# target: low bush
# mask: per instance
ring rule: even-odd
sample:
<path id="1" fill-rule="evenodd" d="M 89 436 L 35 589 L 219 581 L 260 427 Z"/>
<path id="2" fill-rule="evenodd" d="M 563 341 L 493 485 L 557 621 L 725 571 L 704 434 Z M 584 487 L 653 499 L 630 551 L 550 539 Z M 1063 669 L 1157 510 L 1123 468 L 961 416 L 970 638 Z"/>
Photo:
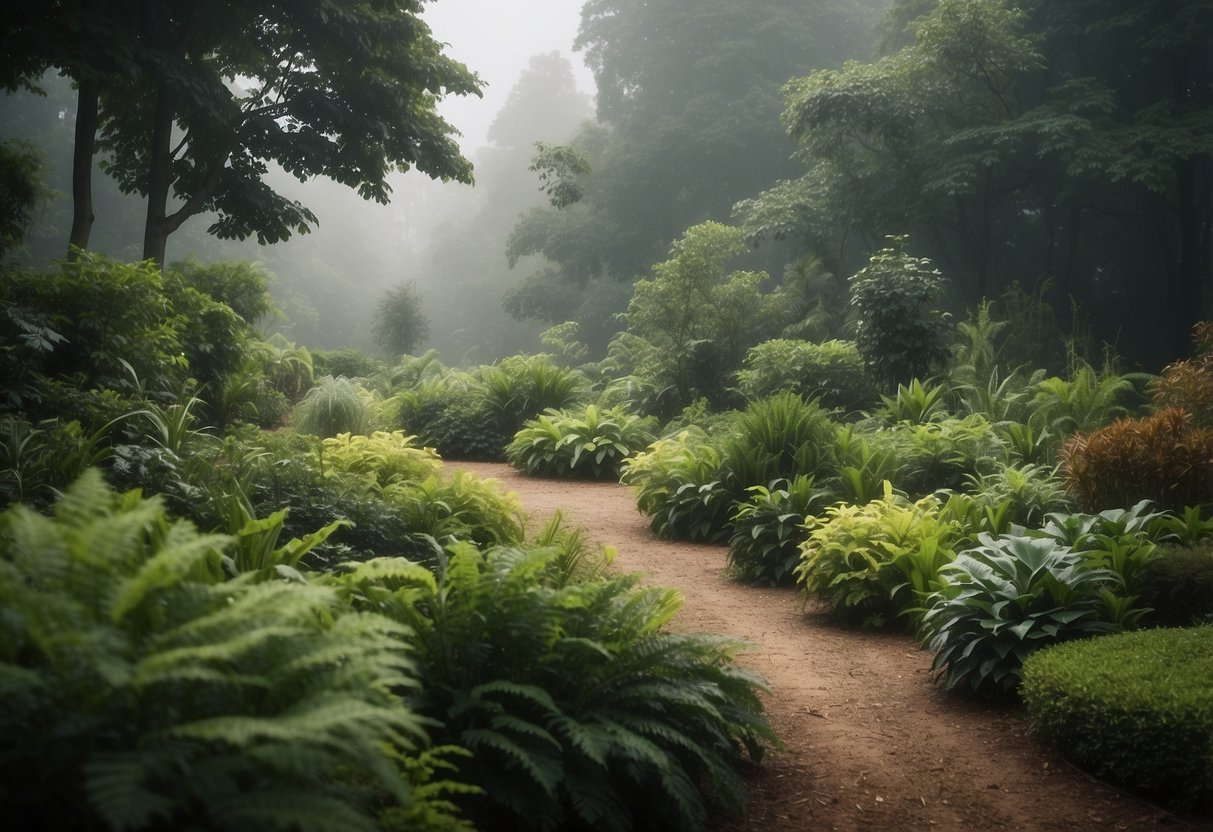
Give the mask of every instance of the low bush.
<path id="1" fill-rule="evenodd" d="M 508 439 L 495 424 L 489 405 L 470 382 L 466 384 L 447 378 L 441 381 L 423 383 L 396 396 L 396 424 L 408 433 L 415 434 L 422 445 L 435 448 L 446 459 L 497 461 L 502 459 Z"/>
<path id="2" fill-rule="evenodd" d="M 806 593 L 824 600 L 834 615 L 846 623 L 869 627 L 884 626 L 915 601 L 915 592 L 932 588 L 940 569 L 954 557 L 952 546 L 959 533 L 958 525 L 939 516 L 939 502 L 932 496 L 913 503 L 893 493 L 887 482 L 884 497 L 861 506 L 839 503 L 827 509 L 822 517 L 808 519 L 809 536 L 801 546 L 802 560 L 794 574 Z"/>
<path id="3" fill-rule="evenodd" d="M 981 415 L 972 415 L 960 419 L 950 417 L 924 423 L 900 422 L 875 436 L 872 441 L 878 446 L 891 446 L 890 454 L 899 463 L 894 484 L 913 496 L 922 496 L 942 489 L 961 490 L 969 479 L 999 470 L 1006 455 L 1005 447 L 992 424 Z"/>
<path id="4" fill-rule="evenodd" d="M 1213 684 L 1213 627 L 1139 631 L 1053 647 L 1029 658 L 1024 666 L 1021 692 L 1036 731 L 1087 771 L 1114 785 L 1189 810 L 1213 811 Z"/>
<path id="5" fill-rule="evenodd" d="M 442 463 L 432 448 L 417 447 L 416 437 L 406 436 L 400 431 L 389 432 L 375 431 L 370 436 L 347 433 L 341 433 L 320 443 L 319 456 L 322 468 L 326 476 L 336 476 L 357 480 L 370 492 L 380 492 L 389 485 L 416 480 L 423 480 L 437 473 Z"/>
<path id="6" fill-rule="evenodd" d="M 730 573 L 740 580 L 750 583 L 778 586 L 794 583 L 794 571 L 801 558 L 800 546 L 809 534 L 805 522 L 824 506 L 826 491 L 814 487 L 813 476 L 801 475 L 789 480 L 776 480 L 769 486 L 753 486 L 748 489 L 749 498 L 738 505 L 731 519 L 733 528 L 728 559 Z"/>
<path id="7" fill-rule="evenodd" d="M 496 480 L 479 478 L 465 471 L 455 471 L 449 479 L 432 476 L 420 481 L 405 481 L 388 486 L 383 493 L 384 500 L 399 513 L 410 533 L 446 545 L 459 541 L 469 542 L 482 547 L 520 544 L 524 535 L 522 508 L 515 493 L 503 491 Z"/>
<path id="8" fill-rule="evenodd" d="M 359 566 L 339 580 L 351 596 L 392 616 L 415 632 L 415 661 L 421 685 L 410 697 L 415 709 L 436 721 L 435 739 L 469 747 L 476 755 L 461 765 L 461 773 L 485 793 L 458 801 L 483 828 L 632 830 L 638 828 L 705 829 L 713 803 L 736 809 L 743 799 L 742 783 L 733 768 L 743 748 L 756 758 L 773 736 L 762 715 L 759 679 L 732 664 L 738 645 L 708 636 L 670 633 L 662 629 L 681 605 L 673 590 L 637 588 L 634 576 L 549 587 L 542 580 L 557 553 L 551 549 L 496 549 L 483 554 L 469 546 L 456 546 L 438 578 L 406 562 L 377 560 Z"/>
<path id="9" fill-rule="evenodd" d="M 586 477 L 594 479 L 618 479 L 621 462 L 654 440 L 650 429 L 652 419 L 640 419 L 622 409 L 602 411 L 595 405 L 589 405 L 579 411 L 564 411 L 550 410 L 525 424 L 506 449 L 506 455 L 513 466 L 533 475 Z"/>
<path id="10" fill-rule="evenodd" d="M 1155 626 L 1189 626 L 1197 624 L 1213 624 L 1213 544 L 1207 544 L 1190 548 L 1163 548 L 1158 556 L 1142 567 L 1138 575 L 1137 586 L 1140 604 L 1151 609 L 1146 621 Z"/>
<path id="11" fill-rule="evenodd" d="M 939 570 L 943 585 L 924 600 L 918 634 L 926 647 L 935 653 L 933 668 L 947 688 L 965 687 L 987 693 L 1014 693 L 1019 687 L 1024 659 L 1041 648 L 1062 641 L 1116 632 L 1140 618 L 1146 610 L 1132 606 L 1132 599 L 1124 597 L 1122 580 L 1112 570 L 1094 567 L 1085 553 L 1074 551 L 1052 538 L 981 535 L 981 545 L 958 554 L 955 560 Z"/>
<path id="12" fill-rule="evenodd" d="M 737 374 L 739 392 L 748 400 L 752 401 L 768 397 L 778 392 L 789 391 L 806 399 L 817 399 L 824 408 L 850 414 L 870 407 L 877 400 L 875 386 L 865 371 L 863 359 L 853 342 L 834 340 L 819 343 L 786 339 L 775 339 L 758 344 L 748 350 L 742 368 Z"/>
<path id="13" fill-rule="evenodd" d="M 380 361 L 356 349 L 346 349 L 336 350 L 313 350 L 311 356 L 315 375 L 319 377 L 327 375 L 335 377 L 366 378 L 382 373 L 385 368 Z"/>
<path id="14" fill-rule="evenodd" d="M 722 479 L 735 501 L 745 499 L 746 489 L 754 485 L 768 485 L 775 479 L 788 479 L 803 474 L 823 479 L 834 474 L 836 463 L 836 425 L 815 401 L 806 401 L 794 393 L 783 392 L 750 404 L 736 419 L 733 432 L 722 441 Z"/>
<path id="15" fill-rule="evenodd" d="M 1006 505 L 1006 520 L 1026 527 L 1040 526 L 1047 514 L 1066 512 L 1074 507 L 1072 497 L 1054 468 L 1042 465 L 1025 464 L 1021 465 L 1002 465 L 990 472 L 968 477 L 966 490 L 983 506 L 994 507 Z"/>
<path id="16" fill-rule="evenodd" d="M 321 437 L 332 437 L 342 433 L 365 434 L 372 428 L 373 414 L 369 393 L 346 377 L 325 376 L 308 392 L 294 409 L 293 424 L 297 431 Z"/>
<path id="17" fill-rule="evenodd" d="M 534 418 L 548 409 L 560 410 L 573 407 L 582 400 L 587 385 L 584 377 L 577 371 L 559 366 L 546 354 L 529 356 L 512 356 L 479 371 L 479 390 L 493 425 L 499 433 L 508 438 L 514 436 L 528 419 Z"/>
<path id="18" fill-rule="evenodd" d="M 1071 437 L 1062 450 L 1062 473 L 1084 509 L 1093 510 L 1149 499 L 1166 509 L 1181 510 L 1184 506 L 1213 502 L 1213 428 L 1197 424 L 1190 413 L 1180 408 L 1168 408 L 1141 419 L 1121 419 L 1101 429 Z"/>
<path id="19" fill-rule="evenodd" d="M 625 461 L 621 479 L 636 492 L 638 510 L 650 517 L 650 527 L 660 536 L 694 541 L 721 542 L 729 537 L 729 518 L 736 502 L 721 481 L 722 454 L 715 443 L 700 431 L 688 430 L 652 443 L 647 450 Z"/>

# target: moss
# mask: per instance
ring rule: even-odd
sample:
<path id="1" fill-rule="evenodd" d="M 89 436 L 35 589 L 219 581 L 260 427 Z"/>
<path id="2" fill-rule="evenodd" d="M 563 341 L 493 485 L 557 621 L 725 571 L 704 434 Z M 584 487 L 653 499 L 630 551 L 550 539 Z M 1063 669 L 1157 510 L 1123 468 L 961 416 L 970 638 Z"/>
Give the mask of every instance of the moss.
<path id="1" fill-rule="evenodd" d="M 1087 770 L 1113 784 L 1184 809 L 1213 808 L 1213 627 L 1140 631 L 1061 645 L 1038 653 L 1026 661 L 1021 692 L 1036 730 Z"/>

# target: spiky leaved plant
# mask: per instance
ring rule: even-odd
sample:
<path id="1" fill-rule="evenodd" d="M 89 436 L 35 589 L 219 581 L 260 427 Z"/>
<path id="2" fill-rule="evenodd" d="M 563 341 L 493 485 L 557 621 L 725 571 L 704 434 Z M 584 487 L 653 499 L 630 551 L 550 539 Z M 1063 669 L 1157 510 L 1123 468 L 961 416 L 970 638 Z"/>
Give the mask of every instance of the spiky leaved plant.
<path id="1" fill-rule="evenodd" d="M 406 750 L 424 741 L 423 723 L 397 696 L 417 684 L 400 642 L 408 633 L 399 622 L 344 607 L 333 589 L 301 581 L 260 581 L 255 573 L 225 581 L 220 558 L 229 538 L 199 534 L 189 523 L 169 521 L 159 500 L 114 495 L 92 470 L 66 491 L 49 519 L 19 506 L 0 516 L 0 715 L 0 802 L 7 823 L 23 829 L 162 829 L 376 830 L 379 807 L 409 804 L 405 781 L 386 749 Z"/>

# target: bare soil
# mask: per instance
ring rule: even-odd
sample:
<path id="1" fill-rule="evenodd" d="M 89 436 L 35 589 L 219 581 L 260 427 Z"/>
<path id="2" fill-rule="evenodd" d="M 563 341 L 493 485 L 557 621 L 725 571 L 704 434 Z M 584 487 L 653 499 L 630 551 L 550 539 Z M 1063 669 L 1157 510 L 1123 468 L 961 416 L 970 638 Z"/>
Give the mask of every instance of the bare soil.
<path id="1" fill-rule="evenodd" d="M 1213 830 L 1213 819 L 1175 815 L 1096 782 L 1032 736 L 1022 711 L 1012 705 L 977 702 L 938 689 L 930 671 L 931 657 L 903 632 L 855 632 L 836 627 L 822 611 L 806 608 L 796 590 L 748 587 L 725 576 L 727 549 L 655 538 L 627 488 L 619 484 L 531 479 L 502 464 L 449 463 L 484 478 L 494 478 L 519 496 L 535 527 L 558 509 L 602 544 L 617 547 L 616 569 L 644 573 L 647 583 L 680 589 L 686 604 L 673 625 L 681 630 L 734 636 L 753 646 L 740 661 L 763 675 L 771 688 L 766 703 L 769 717 L 785 747 L 745 772 L 748 791 L 747 816 L 719 818 L 718 830 L 1097 830 Z"/>

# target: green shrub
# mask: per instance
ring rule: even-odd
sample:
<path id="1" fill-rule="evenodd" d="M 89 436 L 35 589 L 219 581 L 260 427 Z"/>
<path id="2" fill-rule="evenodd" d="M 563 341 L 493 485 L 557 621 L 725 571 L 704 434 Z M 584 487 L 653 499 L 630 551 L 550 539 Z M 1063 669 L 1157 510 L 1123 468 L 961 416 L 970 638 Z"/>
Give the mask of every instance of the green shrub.
<path id="1" fill-rule="evenodd" d="M 311 352 L 315 375 L 354 378 L 368 378 L 383 373 L 385 368 L 381 362 L 356 349 L 342 349 L 338 350 L 315 350 Z"/>
<path id="2" fill-rule="evenodd" d="M 636 492 L 638 509 L 650 518 L 650 526 L 659 536 L 696 541 L 719 542 L 727 539 L 729 519 L 734 505 L 734 499 L 721 481 L 721 454 L 716 444 L 700 431 L 688 430 L 654 443 L 645 451 L 625 461 L 621 478 Z"/>
<path id="3" fill-rule="evenodd" d="M 224 580 L 220 560 L 230 538 L 199 534 L 187 523 L 169 521 L 159 501 L 112 495 L 94 470 L 66 491 L 50 519 L 18 506 L 0 517 L 0 694 L 5 704 L 0 716 L 0 799 L 9 820 L 26 829 L 256 828 L 284 830 L 375 829 L 378 809 L 409 800 L 394 757 L 425 741 L 422 721 L 397 696 L 417 684 L 399 641 L 408 634 L 400 624 L 369 612 L 350 612 L 331 589 L 298 581 Z"/>
<path id="4" fill-rule="evenodd" d="M 949 418 L 922 424 L 900 423 L 879 434 L 874 440 L 878 445 L 886 443 L 892 445 L 891 456 L 900 462 L 894 485 L 912 495 L 924 495 L 943 489 L 958 491 L 971 479 L 1000 469 L 1006 453 L 1000 437 L 994 427 L 981 415 L 971 415 L 961 419 Z"/>
<path id="5" fill-rule="evenodd" d="M 415 444 L 416 437 L 406 436 L 400 431 L 389 432 L 375 431 L 369 436 L 345 433 L 323 440 L 320 445 L 320 455 L 326 475 L 348 477 L 360 480 L 368 492 L 380 492 L 389 485 L 414 480 L 422 480 L 437 473 L 442 463 L 432 448 L 420 448 Z"/>
<path id="6" fill-rule="evenodd" d="M 872 377 L 888 389 L 915 376 L 926 377 L 935 368 L 944 364 L 949 356 L 947 316 L 936 308 L 942 299 L 943 278 L 929 259 L 912 257 L 905 250 L 906 236 L 887 237 L 890 245 L 872 255 L 867 265 L 850 279 L 850 303 L 858 314 L 856 344 Z"/>
<path id="7" fill-rule="evenodd" d="M 821 598 L 841 621 L 875 628 L 886 624 L 915 601 L 914 593 L 932 588 L 940 568 L 951 560 L 959 526 L 939 516 L 939 502 L 930 496 L 914 503 L 896 495 L 886 482 L 884 498 L 859 506 L 840 503 L 828 508 L 822 517 L 808 519 L 808 537 L 801 546 L 802 560 L 795 573 L 806 594 Z"/>
<path id="8" fill-rule="evenodd" d="M 481 479 L 465 471 L 456 471 L 448 481 L 432 476 L 420 481 L 404 481 L 387 486 L 383 492 L 384 499 L 396 509 L 412 536 L 420 535 L 444 545 L 457 541 L 467 541 L 483 547 L 519 544 L 523 539 L 523 513 L 516 494 L 503 491 L 496 480 Z"/>
<path id="9" fill-rule="evenodd" d="M 564 411 L 550 410 L 525 424 L 506 449 L 507 457 L 512 465 L 530 474 L 545 476 L 578 476 L 596 479 L 618 479 L 621 462 L 654 440 L 648 428 L 652 420 L 642 420 L 620 408 L 601 412 L 596 405 L 589 405 L 579 411 Z"/>
<path id="10" fill-rule="evenodd" d="M 397 396 L 396 423 L 407 432 L 415 434 L 423 445 L 436 448 L 444 458 L 466 460 L 500 460 L 508 438 L 496 426 L 488 404 L 479 391 L 446 377 L 441 381 L 426 382 Z"/>
<path id="11" fill-rule="evenodd" d="M 1146 622 L 1158 626 L 1187 626 L 1203 623 L 1213 623 L 1213 543 L 1191 548 L 1163 548 L 1158 556 L 1142 567 L 1138 575 L 1137 586 L 1140 604 L 1151 609 Z"/>
<path id="12" fill-rule="evenodd" d="M 1027 527 L 1033 527 L 1041 524 L 1047 514 L 1064 512 L 1073 508 L 1072 498 L 1055 469 L 1047 466 L 1026 464 L 1020 466 L 1004 465 L 991 472 L 968 477 L 967 489 L 982 506 L 995 507 L 1006 505 L 1006 520 Z"/>
<path id="13" fill-rule="evenodd" d="M 804 524 L 823 505 L 825 490 L 815 488 L 812 475 L 800 475 L 790 480 L 776 480 L 770 486 L 750 486 L 748 499 L 738 505 L 731 519 L 734 531 L 730 539 L 729 568 L 734 577 L 746 582 L 776 586 L 794 583 L 794 570 L 801 560 L 800 546 L 809 534 Z"/>
<path id="14" fill-rule="evenodd" d="M 1036 731 L 1055 744 L 1079 766 L 1114 785 L 1185 809 L 1213 810 L 1213 652 L 1213 627 L 1134 632 L 1063 645 L 1042 651 L 1025 662 L 1021 692 Z"/>
<path id="15" fill-rule="evenodd" d="M 373 415 L 368 393 L 346 377 L 323 376 L 315 387 L 309 390 L 294 410 L 294 426 L 297 431 L 322 437 L 332 437 L 342 433 L 366 434 L 371 427 Z"/>
<path id="16" fill-rule="evenodd" d="M 735 500 L 743 500 L 747 488 L 754 485 L 767 485 L 777 478 L 790 479 L 800 474 L 808 474 L 821 479 L 833 474 L 836 463 L 836 426 L 815 401 L 808 402 L 792 392 L 784 392 L 750 404 L 736 419 L 733 433 L 723 441 L 722 477 Z"/>
<path id="17" fill-rule="evenodd" d="M 1023 660 L 1038 649 L 1062 641 L 1116 632 L 1139 619 L 1145 610 L 1132 607 L 1132 599 L 1123 597 L 1121 578 L 1111 570 L 1093 567 L 1085 553 L 1073 551 L 1052 538 L 981 535 L 981 545 L 959 554 L 953 562 L 939 570 L 943 585 L 924 600 L 918 633 L 925 646 L 935 653 L 933 667 L 947 688 L 968 687 L 976 691 L 1012 693 L 1020 686 Z"/>
<path id="18" fill-rule="evenodd" d="M 93 252 L 77 251 L 71 259 L 57 262 L 52 272 L 40 273 L 11 270 L 0 283 L 0 308 L 6 308 L 0 319 L 0 370 L 10 403 L 29 409 L 42 397 L 37 387 L 42 378 L 68 378 L 79 388 L 106 387 L 129 391 L 137 386 L 131 374 L 153 390 L 173 389 L 187 374 L 182 338 L 183 320 L 175 316 L 160 273 L 153 263 L 120 263 Z M 39 411 L 35 415 L 55 416 L 61 414 Z"/>
<path id="19" fill-rule="evenodd" d="M 511 356 L 492 366 L 483 368 L 479 375 L 481 394 L 486 405 L 492 424 L 500 434 L 508 438 L 514 436 L 527 420 L 535 417 L 548 409 L 560 410 L 572 407 L 582 399 L 586 385 L 584 377 L 577 371 L 561 367 L 553 362 L 549 356 L 541 354 L 530 356 Z"/>
<path id="20" fill-rule="evenodd" d="M 542 582 L 556 551 L 500 549 L 482 553 L 469 546 L 456 546 L 438 579 L 402 561 L 371 561 L 340 579 L 352 595 L 396 618 L 416 632 L 416 662 L 421 684 L 411 699 L 416 710 L 436 721 L 435 738 L 471 748 L 475 755 L 460 771 L 485 792 L 484 797 L 460 802 L 483 828 L 704 829 L 712 802 L 736 809 L 744 794 L 733 767 L 743 746 L 755 757 L 772 735 L 761 714 L 760 681 L 731 664 L 738 645 L 707 636 L 676 634 L 661 630 L 680 606 L 676 592 L 635 586 L 634 576 L 551 587 Z"/>
<path id="21" fill-rule="evenodd" d="M 806 399 L 818 399 L 824 408 L 850 413 L 869 408 L 876 400 L 875 387 L 865 371 L 862 357 L 853 342 L 834 340 L 819 343 L 786 339 L 775 339 L 758 344 L 748 350 L 742 368 L 737 374 L 739 392 L 748 400 L 762 399 L 782 391 L 790 391 Z"/>

